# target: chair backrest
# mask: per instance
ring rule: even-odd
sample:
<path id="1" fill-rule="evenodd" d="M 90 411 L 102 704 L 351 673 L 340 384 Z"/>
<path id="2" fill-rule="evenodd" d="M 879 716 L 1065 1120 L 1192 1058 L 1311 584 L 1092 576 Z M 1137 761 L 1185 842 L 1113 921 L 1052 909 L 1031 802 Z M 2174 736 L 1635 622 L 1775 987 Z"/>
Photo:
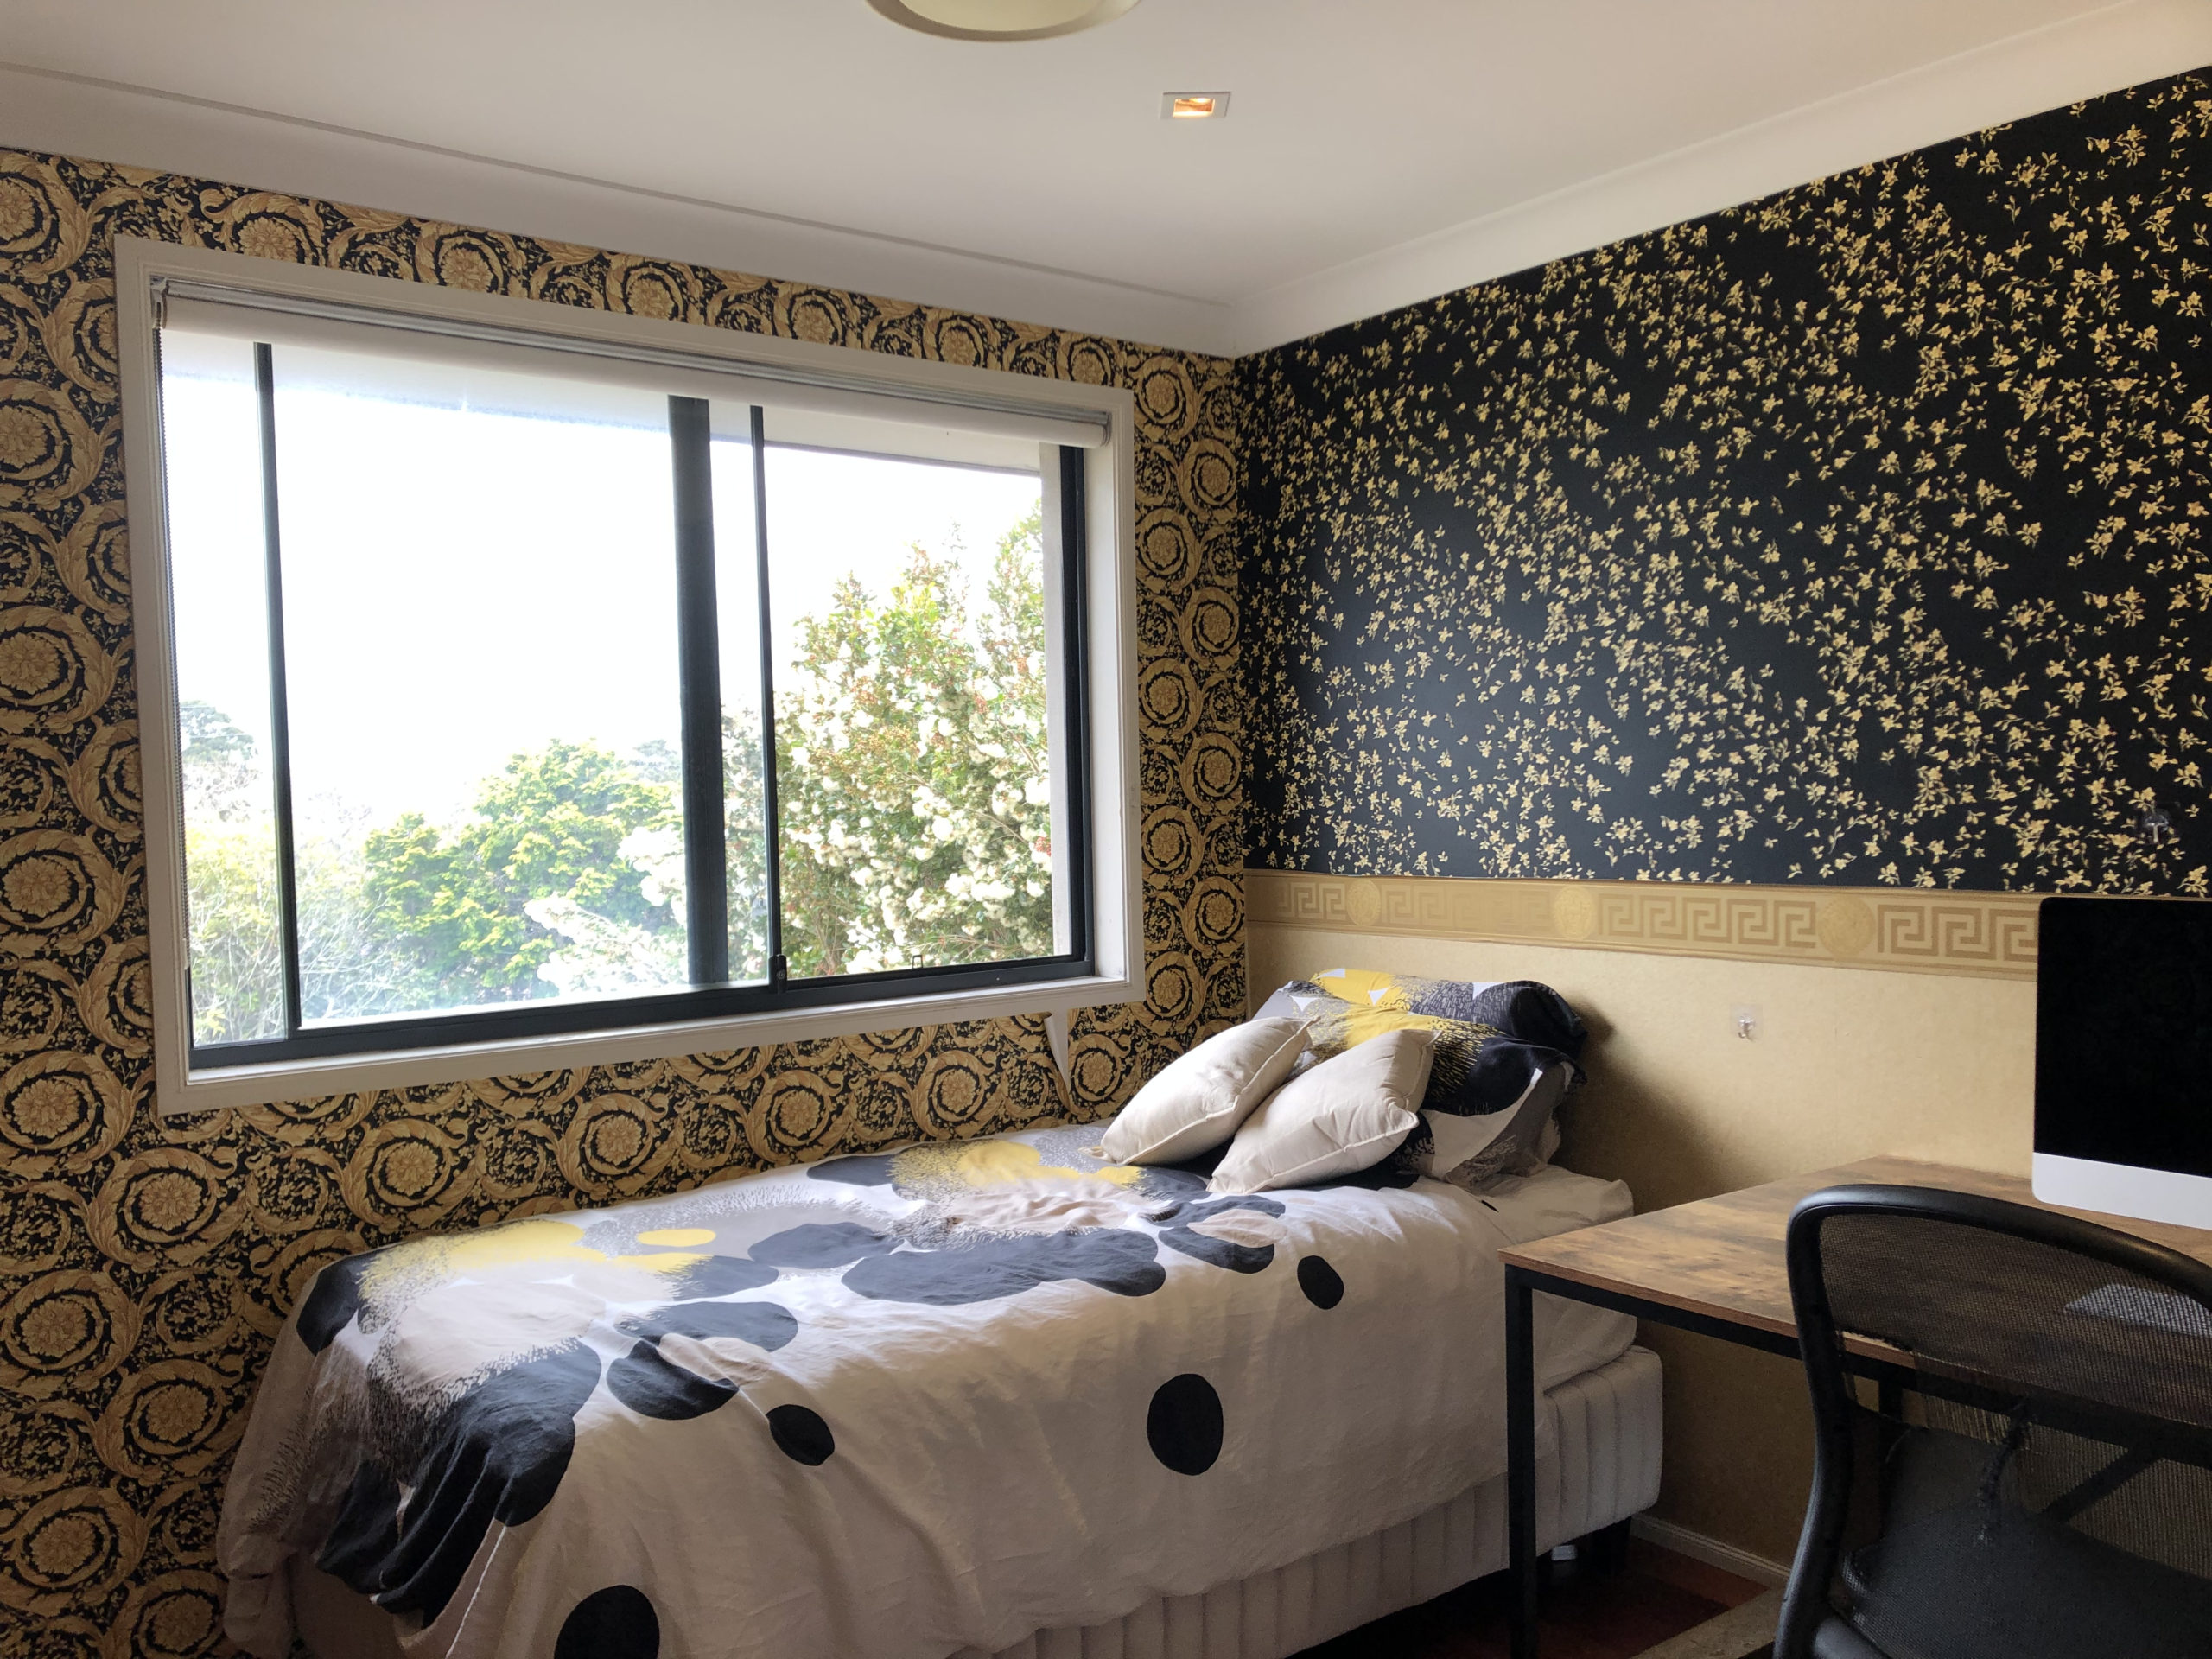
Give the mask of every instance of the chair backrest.
<path id="1" fill-rule="evenodd" d="M 1872 1185 L 1830 1188 L 1801 1202 L 1787 1235 L 1790 1284 L 1816 1424 L 1815 1489 L 1786 1595 L 1776 1659 L 1802 1659 L 1822 1618 L 1853 1511 L 1853 1475 L 1870 1419 L 1848 1376 L 1869 1357 L 1847 1359 L 1847 1338 L 1885 1344 L 1914 1378 L 1911 1411 L 1880 1426 L 1885 1533 L 1936 1513 L 2033 1516 L 2036 1527 L 2063 1527 L 2162 1568 L 2212 1580 L 2212 1267 L 2125 1233 L 2026 1205 L 1936 1189 Z"/>

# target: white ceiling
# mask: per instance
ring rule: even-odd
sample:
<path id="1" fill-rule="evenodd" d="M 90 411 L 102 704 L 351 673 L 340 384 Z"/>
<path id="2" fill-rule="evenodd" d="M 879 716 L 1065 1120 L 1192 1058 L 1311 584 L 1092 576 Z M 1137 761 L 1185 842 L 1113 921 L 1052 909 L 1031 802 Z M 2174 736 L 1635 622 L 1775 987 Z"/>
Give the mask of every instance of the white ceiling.
<path id="1" fill-rule="evenodd" d="M 963 43 L 899 30 L 859 0 L 0 0 L 0 143 L 76 153 L 1217 351 L 1248 351 L 1999 120 L 2212 60 L 2212 0 L 1160 0 L 1090 33 L 1020 45 Z M 1233 112 L 1219 124 L 1160 120 L 1163 90 L 1230 89 Z"/>

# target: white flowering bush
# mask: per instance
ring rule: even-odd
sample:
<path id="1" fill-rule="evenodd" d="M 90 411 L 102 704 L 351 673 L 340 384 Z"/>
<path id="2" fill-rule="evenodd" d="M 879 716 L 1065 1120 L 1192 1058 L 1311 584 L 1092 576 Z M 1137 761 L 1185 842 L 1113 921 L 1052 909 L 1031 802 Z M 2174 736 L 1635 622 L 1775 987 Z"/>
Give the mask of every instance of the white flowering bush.
<path id="1" fill-rule="evenodd" d="M 797 683 L 777 689 L 785 953 L 794 977 L 958 964 L 1051 954 L 1053 948 L 1051 819 L 1041 517 L 1033 513 L 998 543 L 981 602 L 974 603 L 958 563 L 916 545 L 901 579 L 880 598 L 846 580 L 827 614 L 799 623 Z"/>

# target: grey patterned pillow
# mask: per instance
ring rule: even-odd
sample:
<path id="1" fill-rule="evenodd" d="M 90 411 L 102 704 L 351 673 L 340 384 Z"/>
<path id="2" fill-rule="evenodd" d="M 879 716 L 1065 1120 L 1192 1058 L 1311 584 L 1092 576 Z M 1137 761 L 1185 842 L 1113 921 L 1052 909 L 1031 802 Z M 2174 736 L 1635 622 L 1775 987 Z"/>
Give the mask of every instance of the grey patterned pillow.
<path id="1" fill-rule="evenodd" d="M 1470 1189 L 1500 1174 L 1528 1174 L 1547 1161 L 1558 1139 L 1553 1115 L 1566 1096 L 1576 1073 L 1572 1065 L 1560 1060 L 1535 1075 L 1521 1099 L 1503 1111 L 1465 1116 L 1427 1109 L 1421 1113 L 1422 1123 L 1396 1155 L 1416 1171 Z"/>

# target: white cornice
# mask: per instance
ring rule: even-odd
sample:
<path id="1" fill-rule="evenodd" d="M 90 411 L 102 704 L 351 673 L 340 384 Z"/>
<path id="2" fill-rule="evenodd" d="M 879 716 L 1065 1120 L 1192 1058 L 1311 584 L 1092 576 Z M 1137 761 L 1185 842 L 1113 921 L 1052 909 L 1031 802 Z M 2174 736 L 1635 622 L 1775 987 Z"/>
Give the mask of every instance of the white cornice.
<path id="1" fill-rule="evenodd" d="M 1212 302 L 1043 266 L 625 185 L 149 89 L 0 62 L 0 147 L 54 153 L 190 175 L 480 227 L 968 310 L 995 316 L 1205 352 L 1223 334 L 1226 307 Z"/>
<path id="2" fill-rule="evenodd" d="M 654 191 L 139 88 L 0 64 L 0 144 L 109 160 L 569 242 L 744 270 L 1221 355 L 1254 352 L 1882 158 L 2212 62 L 2212 0 L 2124 0 L 2105 10 L 1927 66 L 1226 304 L 1006 259 Z"/>
<path id="3" fill-rule="evenodd" d="M 1865 164 L 2212 62 L 2212 0 L 2125 0 L 2102 10 L 1934 63 L 1237 301 L 1211 348 L 1232 356 L 1264 349 L 1635 235 L 1662 228 Z"/>

